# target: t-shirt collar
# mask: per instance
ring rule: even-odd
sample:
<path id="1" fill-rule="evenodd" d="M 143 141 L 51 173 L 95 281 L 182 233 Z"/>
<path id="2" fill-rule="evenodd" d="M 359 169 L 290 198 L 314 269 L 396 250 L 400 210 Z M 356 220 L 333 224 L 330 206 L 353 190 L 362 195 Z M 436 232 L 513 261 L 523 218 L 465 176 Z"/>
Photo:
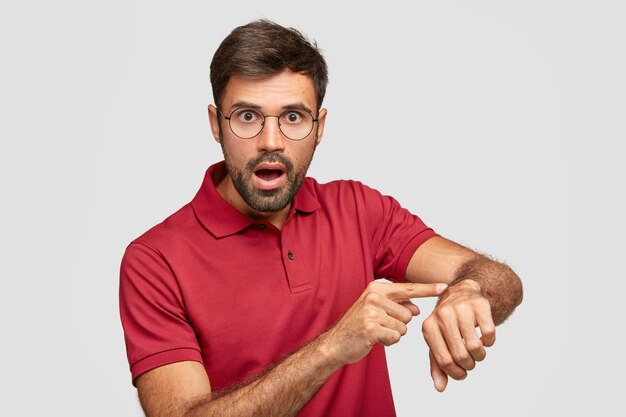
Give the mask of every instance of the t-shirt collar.
<path id="1" fill-rule="evenodd" d="M 224 160 L 209 167 L 206 172 L 202 185 L 191 203 L 193 210 L 200 221 L 208 231 L 218 238 L 224 237 L 237 233 L 255 223 L 255 220 L 242 214 L 232 206 L 218 193 L 216 186 L 227 174 Z M 306 178 L 294 199 L 292 215 L 296 213 L 312 213 L 320 208 L 317 196 L 310 180 Z"/>

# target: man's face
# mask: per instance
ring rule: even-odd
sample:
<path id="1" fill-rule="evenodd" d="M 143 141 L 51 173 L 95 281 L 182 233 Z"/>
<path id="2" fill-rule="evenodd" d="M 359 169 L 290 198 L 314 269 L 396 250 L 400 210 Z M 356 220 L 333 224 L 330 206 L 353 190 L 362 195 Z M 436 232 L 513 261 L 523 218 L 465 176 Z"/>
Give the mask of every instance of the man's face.
<path id="1" fill-rule="evenodd" d="M 313 84 L 310 77 L 287 70 L 268 78 L 256 79 L 233 76 L 228 82 L 220 109 L 227 118 L 235 109 L 239 111 L 231 116 L 236 123 L 235 118 L 246 119 L 252 116 L 246 113 L 240 113 L 239 109 L 250 109 L 256 114 L 277 116 L 294 109 L 307 110 L 319 121 L 313 123 L 313 129 L 304 139 L 295 141 L 288 138 L 280 131 L 277 117 L 266 117 L 262 132 L 250 139 L 243 139 L 235 135 L 229 126 L 229 121 L 222 116 L 218 119 L 216 107 L 209 106 L 212 132 L 222 148 L 229 176 L 221 186 L 227 200 L 245 214 L 278 212 L 288 207 L 299 189 L 305 177 L 316 147 L 322 136 L 326 110 L 322 109 L 317 116 L 317 102 Z"/>

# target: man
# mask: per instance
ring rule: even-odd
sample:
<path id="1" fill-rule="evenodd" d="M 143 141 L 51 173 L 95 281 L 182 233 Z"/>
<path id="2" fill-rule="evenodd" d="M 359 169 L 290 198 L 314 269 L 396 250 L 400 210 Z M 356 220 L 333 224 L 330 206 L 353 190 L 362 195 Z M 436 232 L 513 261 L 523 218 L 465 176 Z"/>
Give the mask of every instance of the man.
<path id="1" fill-rule="evenodd" d="M 431 373 L 436 389 L 443 392 L 449 377 L 462 380 L 495 342 L 495 326 L 505 320 L 522 299 L 522 284 L 511 269 L 439 236 L 395 201 L 355 181 L 337 181 L 322 185 L 305 175 L 324 130 L 327 110 L 321 107 L 327 82 L 326 64 L 319 51 L 298 32 L 267 21 L 257 21 L 235 29 L 217 49 L 210 68 L 215 104 L 208 107 L 211 131 L 222 148 L 225 161 L 211 166 L 194 201 L 131 243 L 124 256 L 121 270 L 120 305 L 132 375 L 146 416 L 395 416 L 383 347 L 397 343 L 407 330 L 406 324 L 420 311 L 409 299 L 420 297 L 440 297 L 435 310 L 423 323 L 423 333 L 430 350 Z M 394 283 L 375 282 L 383 276 Z"/>

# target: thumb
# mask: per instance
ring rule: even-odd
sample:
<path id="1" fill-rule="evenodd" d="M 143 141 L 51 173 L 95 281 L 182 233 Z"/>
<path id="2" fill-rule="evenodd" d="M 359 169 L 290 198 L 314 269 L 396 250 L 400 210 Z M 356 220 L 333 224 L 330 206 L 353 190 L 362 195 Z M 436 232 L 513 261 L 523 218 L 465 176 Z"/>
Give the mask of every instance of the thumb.
<path id="1" fill-rule="evenodd" d="M 435 389 L 439 392 L 443 392 L 447 385 L 448 381 L 448 377 L 446 373 L 440 368 L 435 359 L 432 351 L 429 351 L 430 363 L 430 368 L 431 376 L 434 382 Z"/>

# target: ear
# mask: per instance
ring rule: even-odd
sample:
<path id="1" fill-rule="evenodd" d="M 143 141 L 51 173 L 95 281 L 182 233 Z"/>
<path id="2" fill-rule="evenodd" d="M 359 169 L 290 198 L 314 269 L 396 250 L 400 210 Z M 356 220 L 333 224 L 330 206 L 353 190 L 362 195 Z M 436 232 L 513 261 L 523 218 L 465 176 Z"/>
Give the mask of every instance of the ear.
<path id="1" fill-rule="evenodd" d="M 317 145 L 318 143 L 318 146 L 322 139 L 324 131 L 325 122 L 327 114 L 327 109 L 323 108 L 319 111 L 318 115 L 317 130 Z"/>
<path id="2" fill-rule="evenodd" d="M 219 118 L 217 112 L 217 108 L 213 105 L 209 104 L 208 107 L 208 114 L 211 131 L 216 142 L 220 143 L 220 131 Z"/>

